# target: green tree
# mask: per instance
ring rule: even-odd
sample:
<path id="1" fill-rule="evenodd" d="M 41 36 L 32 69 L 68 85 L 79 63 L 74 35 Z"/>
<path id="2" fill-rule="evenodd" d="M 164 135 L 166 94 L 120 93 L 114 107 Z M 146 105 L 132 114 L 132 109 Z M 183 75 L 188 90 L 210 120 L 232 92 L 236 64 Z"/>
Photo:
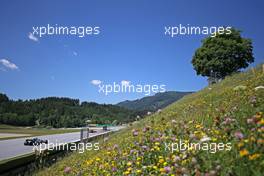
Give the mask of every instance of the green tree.
<path id="1" fill-rule="evenodd" d="M 0 103 L 4 102 L 8 102 L 9 101 L 9 97 L 8 99 L 7 95 L 0 93 Z"/>
<path id="2" fill-rule="evenodd" d="M 242 38 L 239 30 L 232 28 L 230 34 L 230 31 L 226 30 L 221 34 L 217 33 L 215 37 L 210 36 L 202 41 L 202 46 L 197 49 L 192 59 L 192 63 L 198 75 L 207 76 L 209 83 L 213 83 L 217 82 L 222 79 L 234 72 L 236 72 L 243 68 L 247 68 L 250 63 L 254 62 L 253 52 L 253 48 L 252 43 L 250 39 Z"/>

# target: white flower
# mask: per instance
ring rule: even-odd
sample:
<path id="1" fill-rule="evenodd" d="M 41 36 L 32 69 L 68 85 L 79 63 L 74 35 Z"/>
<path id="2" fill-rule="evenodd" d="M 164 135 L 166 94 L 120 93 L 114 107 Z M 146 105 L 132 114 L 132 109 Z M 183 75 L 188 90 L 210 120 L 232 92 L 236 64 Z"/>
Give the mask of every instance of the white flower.
<path id="1" fill-rule="evenodd" d="M 174 120 L 170 121 L 174 124 L 175 122 L 176 124 L 176 120 L 172 119 Z"/>
<path id="2" fill-rule="evenodd" d="M 254 88 L 255 90 L 264 89 L 264 86 L 258 86 Z"/>
<path id="3" fill-rule="evenodd" d="M 199 141 L 202 142 L 210 141 L 212 139 L 209 137 L 205 136 Z"/>

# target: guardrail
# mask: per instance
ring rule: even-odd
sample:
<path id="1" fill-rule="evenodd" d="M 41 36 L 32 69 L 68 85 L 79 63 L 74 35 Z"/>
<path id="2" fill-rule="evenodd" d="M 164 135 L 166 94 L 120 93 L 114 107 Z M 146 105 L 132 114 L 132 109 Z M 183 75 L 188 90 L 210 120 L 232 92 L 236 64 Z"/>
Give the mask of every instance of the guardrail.
<path id="1" fill-rule="evenodd" d="M 72 151 L 70 150 L 64 150 L 63 151 L 64 147 L 57 147 L 52 150 L 44 151 L 45 155 L 45 157 L 38 157 L 38 155 L 34 152 L 19 156 L 1 161 L 0 162 L 0 175 L 2 176 L 15 175 L 31 175 L 30 173 L 34 172 L 36 170 L 46 166 L 49 166 L 56 162 L 58 158 L 65 156 L 68 153 Z M 83 139 L 83 141 L 79 140 L 73 141 L 63 145 L 68 145 L 73 143 L 77 144 L 81 142 L 88 142 L 92 141 L 97 140 L 100 138 L 107 136 L 112 133 L 114 132 L 112 131 L 108 131 L 98 135 Z M 59 148 L 61 150 L 56 150 Z"/>

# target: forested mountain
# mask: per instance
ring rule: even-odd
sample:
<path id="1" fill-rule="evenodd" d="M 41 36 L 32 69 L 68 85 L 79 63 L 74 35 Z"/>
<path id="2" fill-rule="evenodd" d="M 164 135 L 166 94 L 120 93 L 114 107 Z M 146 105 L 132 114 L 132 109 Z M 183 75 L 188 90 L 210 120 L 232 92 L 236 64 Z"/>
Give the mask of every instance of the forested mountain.
<path id="1" fill-rule="evenodd" d="M 182 92 L 172 91 L 168 91 L 163 93 L 158 93 L 153 96 L 143 97 L 143 98 L 132 101 L 129 101 L 129 100 L 121 102 L 117 104 L 118 106 L 133 110 L 142 111 L 152 111 L 152 112 L 165 107 L 174 102 L 178 100 L 184 96 L 193 92 Z"/>
<path id="2" fill-rule="evenodd" d="M 36 125 L 39 126 L 62 127 L 74 127 L 83 126 L 87 120 L 91 120 L 91 123 L 98 123 L 102 124 L 115 122 L 120 123 L 130 122 L 134 120 L 138 113 L 134 111 L 123 108 L 115 105 L 99 104 L 91 102 L 84 102 L 80 103 L 79 99 L 62 98 L 54 97 L 43 98 L 34 100 L 28 100 L 24 101 L 20 100 L 17 101 L 11 100 L 4 94 L 0 94 L 0 123 L 13 125 L 24 126 L 32 126 Z"/>

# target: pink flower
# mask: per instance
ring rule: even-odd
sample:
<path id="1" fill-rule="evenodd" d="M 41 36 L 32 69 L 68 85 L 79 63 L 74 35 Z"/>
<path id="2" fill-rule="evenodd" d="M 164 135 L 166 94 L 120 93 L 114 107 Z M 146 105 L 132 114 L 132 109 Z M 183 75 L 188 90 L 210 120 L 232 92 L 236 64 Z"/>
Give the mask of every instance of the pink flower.
<path id="1" fill-rule="evenodd" d="M 134 129 L 132 130 L 133 136 L 138 136 L 138 131 Z"/>
<path id="2" fill-rule="evenodd" d="M 113 149 L 117 149 L 118 147 L 118 145 L 116 143 L 113 147 Z"/>
<path id="3" fill-rule="evenodd" d="M 176 141 L 176 138 L 175 137 L 171 137 L 171 138 L 172 141 Z"/>
<path id="4" fill-rule="evenodd" d="M 150 130 L 150 127 L 148 126 L 146 127 L 144 127 L 143 132 L 146 132 Z"/>
<path id="5" fill-rule="evenodd" d="M 225 119 L 222 123 L 222 124 L 226 125 L 230 124 L 236 120 L 229 117 L 228 117 L 226 118 Z"/>
<path id="6" fill-rule="evenodd" d="M 71 167 L 65 167 L 64 172 L 65 174 L 66 172 L 66 174 L 71 172 Z"/>
<path id="7" fill-rule="evenodd" d="M 133 133 L 133 136 L 138 136 L 138 132 L 137 131 Z"/>

